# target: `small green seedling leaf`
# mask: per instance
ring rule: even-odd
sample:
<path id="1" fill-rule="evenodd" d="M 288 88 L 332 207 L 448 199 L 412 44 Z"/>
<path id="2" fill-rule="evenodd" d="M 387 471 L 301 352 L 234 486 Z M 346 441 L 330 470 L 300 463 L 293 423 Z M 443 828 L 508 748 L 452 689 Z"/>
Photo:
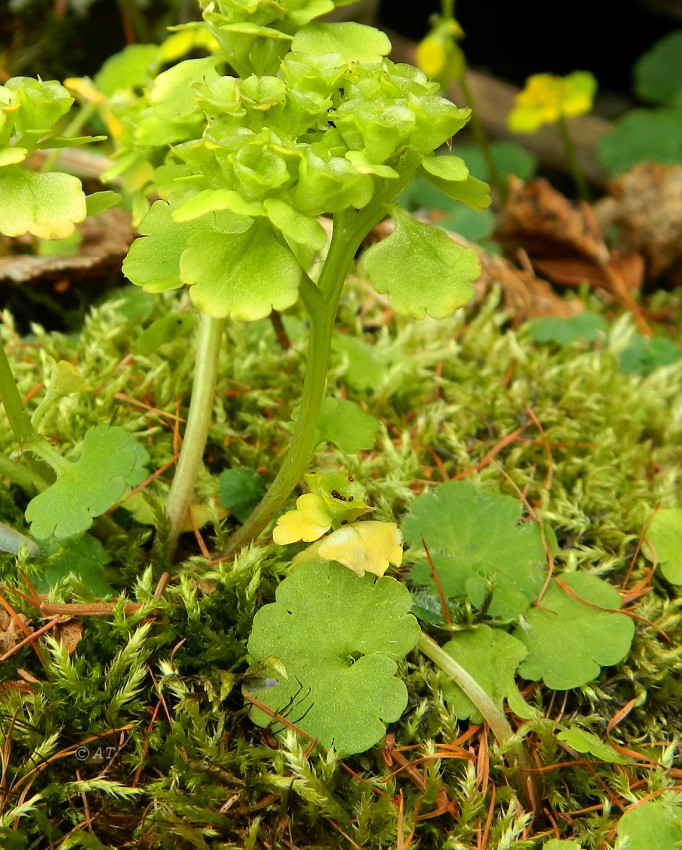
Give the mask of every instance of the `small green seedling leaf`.
<path id="1" fill-rule="evenodd" d="M 154 322 L 139 335 L 134 341 L 131 347 L 132 354 L 148 356 L 164 345 L 188 335 L 195 326 L 195 316 L 190 312 L 179 312 L 164 316 Z"/>
<path id="2" fill-rule="evenodd" d="M 488 611 L 494 617 L 513 618 L 527 610 L 540 591 L 544 580 L 543 564 L 546 558 L 540 527 L 535 523 L 520 523 L 522 509 L 520 503 L 508 496 L 480 491 L 469 482 L 447 482 L 415 499 L 402 523 L 402 530 L 411 548 L 410 556 L 417 562 L 410 575 L 413 582 L 430 587 L 436 587 L 420 541 L 422 534 L 430 551 L 445 597 L 468 597 L 476 607 L 482 608 L 491 583 L 492 595 Z"/>
<path id="3" fill-rule="evenodd" d="M 682 349 L 671 339 L 658 337 L 648 338 L 635 333 L 631 339 L 627 347 L 620 353 L 619 366 L 621 373 L 647 376 L 659 368 L 674 364 L 682 360 Z"/>
<path id="4" fill-rule="evenodd" d="M 626 764 L 629 760 L 607 743 L 603 741 L 595 734 L 575 726 L 558 732 L 557 738 L 579 753 L 591 755 L 604 762 L 611 763 Z"/>
<path id="5" fill-rule="evenodd" d="M 33 584 L 39 593 L 48 593 L 61 581 L 70 576 L 76 576 L 94 596 L 103 597 L 110 596 L 114 592 L 106 576 L 105 567 L 112 560 L 100 541 L 88 533 L 61 540 L 52 538 L 41 543 L 41 554 L 47 556 L 46 566 L 40 572 L 32 575 Z"/>
<path id="6" fill-rule="evenodd" d="M 623 815 L 618 824 L 615 850 L 680 850 L 682 846 L 682 806 L 664 801 L 649 801 L 631 809 Z"/>
<path id="7" fill-rule="evenodd" d="M 261 674 L 278 680 L 277 686 L 255 692 L 254 697 L 301 728 L 325 747 L 333 747 L 343 755 L 363 752 L 379 741 L 385 733 L 387 724 L 398 720 L 407 705 L 407 691 L 403 682 L 396 678 L 397 664 L 416 645 L 420 632 L 417 622 L 410 613 L 411 597 L 404 585 L 392 578 L 358 577 L 338 564 L 312 561 L 300 566 L 278 586 L 275 602 L 264 606 L 256 614 L 247 648 L 255 665 L 273 656 L 279 659 L 286 669 L 286 679 L 274 669 Z M 273 722 L 270 715 L 255 707 L 251 711 L 252 720 L 263 727 Z M 272 726 L 277 733 L 285 727 L 276 721 Z"/>
<path id="8" fill-rule="evenodd" d="M 324 397 L 317 423 L 316 435 L 318 444 L 327 441 L 337 446 L 341 451 L 351 454 L 359 451 L 373 449 L 381 423 L 376 418 L 365 412 L 355 402 L 328 397 Z"/>
<path id="9" fill-rule="evenodd" d="M 255 470 L 245 467 L 224 470 L 219 477 L 220 499 L 222 506 L 226 509 L 241 523 L 245 521 L 261 499 L 265 491 L 265 483 L 262 477 Z"/>
<path id="10" fill-rule="evenodd" d="M 585 573 L 572 573 L 562 576 L 561 581 L 567 585 L 568 593 L 554 581 L 550 582 L 539 606 L 526 613 L 522 626 L 513 634 L 528 646 L 528 655 L 519 668 L 519 675 L 530 680 L 543 680 L 548 687 L 559 691 L 579 687 L 596 678 L 602 666 L 611 666 L 623 660 L 629 651 L 635 629 L 631 618 L 623 614 L 613 612 L 620 608 L 620 598 L 617 589 L 593 575 Z"/>
<path id="11" fill-rule="evenodd" d="M 427 314 L 434 318 L 445 318 L 472 299 L 475 291 L 472 283 L 480 275 L 480 263 L 474 250 L 460 246 L 440 229 L 420 222 L 399 207 L 393 206 L 392 213 L 395 223 L 395 231 L 385 239 L 372 246 L 365 252 L 364 263 L 369 279 L 377 292 L 388 294 L 391 305 L 399 314 L 418 319 L 422 318 Z"/>
<path id="12" fill-rule="evenodd" d="M 682 90 L 682 30 L 677 29 L 658 41 L 638 59 L 633 68 L 635 94 L 642 100 L 661 105 L 673 105 Z"/>
<path id="13" fill-rule="evenodd" d="M 69 236 L 75 230 L 75 224 L 84 220 L 86 216 L 86 199 L 79 178 L 63 173 L 35 173 L 17 166 L 8 166 L 0 171 L 0 232 L 8 236 L 15 237 L 28 233 L 43 239 L 60 239 Z"/>
<path id="14" fill-rule="evenodd" d="M 505 632 L 482 624 L 470 630 L 457 633 L 452 639 L 443 645 L 443 649 L 465 669 L 502 709 L 504 698 L 511 698 L 515 705 L 525 705 L 515 681 L 515 674 L 519 664 L 528 653 L 524 644 Z M 469 718 L 474 723 L 482 722 L 483 718 L 479 711 L 456 683 L 449 679 L 442 684 L 443 697 L 456 717 L 463 720 Z M 532 713 L 530 707 L 526 705 L 525 717 Z"/>
<path id="15" fill-rule="evenodd" d="M 646 543 L 645 552 L 660 565 L 661 572 L 670 583 L 677 585 L 682 585 L 682 508 L 659 509 L 652 519 L 646 533 Z"/>
<path id="16" fill-rule="evenodd" d="M 609 172 L 613 178 L 644 161 L 651 161 L 663 164 L 682 165 L 682 148 L 680 144 L 679 126 L 682 121 L 682 105 L 657 109 L 635 109 L 628 112 L 614 123 L 612 131 L 600 140 L 597 150 L 598 160 Z"/>
<path id="17" fill-rule="evenodd" d="M 553 317 L 545 317 L 533 320 L 527 324 L 528 332 L 532 340 L 539 343 L 547 343 L 551 342 L 561 345 L 568 345 L 583 341 L 592 343 L 604 339 L 607 329 L 606 323 L 602 317 L 595 313 L 585 311 L 567 319 L 561 319 Z"/>
<path id="18" fill-rule="evenodd" d="M 66 538 L 86 531 L 92 524 L 93 518 L 104 513 L 119 502 L 130 487 L 138 484 L 142 471 L 141 463 L 146 457 L 143 447 L 137 445 L 134 437 L 121 427 L 102 424 L 87 429 L 84 437 L 80 459 L 72 463 L 62 459 L 59 467 L 54 468 L 58 477 L 54 483 L 29 502 L 25 514 L 30 524 L 33 537 L 44 539 L 53 535 L 59 538 Z"/>

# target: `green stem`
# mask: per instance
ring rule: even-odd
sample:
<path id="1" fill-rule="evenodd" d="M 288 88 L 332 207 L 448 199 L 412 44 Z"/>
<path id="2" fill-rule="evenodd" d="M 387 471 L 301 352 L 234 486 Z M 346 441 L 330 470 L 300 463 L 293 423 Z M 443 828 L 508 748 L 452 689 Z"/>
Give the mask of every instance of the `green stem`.
<path id="1" fill-rule="evenodd" d="M 47 481 L 37 472 L 12 460 L 5 455 L 0 453 L 0 475 L 23 489 L 27 492 L 40 492 L 49 486 Z"/>
<path id="2" fill-rule="evenodd" d="M 589 203 L 590 199 L 590 195 L 588 187 L 578 161 L 575 147 L 571 138 L 565 116 L 560 115 L 558 122 L 558 129 L 564 148 L 568 168 L 579 196 L 582 200 Z"/>
<path id="3" fill-rule="evenodd" d="M 317 422 L 326 384 L 332 333 L 341 289 L 352 264 L 358 245 L 349 240 L 346 229 L 335 224 L 330 247 L 317 287 L 306 286 L 304 299 L 310 315 L 310 333 L 307 356 L 307 363 L 299 411 L 290 446 L 279 470 L 263 499 L 245 522 L 229 539 L 223 554 L 229 555 L 256 539 L 279 511 L 301 479 L 315 447 Z"/>
<path id="4" fill-rule="evenodd" d="M 519 768 L 530 771 L 531 767 L 530 761 L 522 742 L 508 744 L 515 735 L 503 712 L 495 703 L 488 694 L 470 674 L 429 636 L 422 632 L 416 647 L 429 658 L 449 677 L 456 683 L 476 707 L 493 733 L 500 746 L 508 745 L 512 758 L 511 768 L 514 772 L 516 784 L 527 805 L 533 808 L 533 801 L 539 800 L 537 789 L 531 787 L 533 773 L 527 772 L 527 780 L 522 779 L 518 774 Z"/>
<path id="5" fill-rule="evenodd" d="M 11 427 L 18 442 L 22 443 L 31 439 L 35 432 L 29 416 L 26 412 L 9 363 L 4 347 L 0 344 L 0 399 L 5 409 Z"/>
<path id="6" fill-rule="evenodd" d="M 212 416 L 219 358 L 224 328 L 224 320 L 201 314 L 199 336 L 196 353 L 196 366 L 188 417 L 181 450 L 166 506 L 166 511 L 170 521 L 170 531 L 168 545 L 169 561 L 173 557 L 182 527 L 186 519 L 198 472 L 201 465 Z"/>
<path id="7" fill-rule="evenodd" d="M 508 187 L 499 170 L 493 156 L 487 133 L 478 115 L 478 111 L 475 107 L 473 96 L 466 77 L 466 67 L 458 81 L 467 105 L 472 111 L 469 123 L 471 131 L 484 159 L 490 180 L 497 192 L 502 206 L 505 207 L 508 197 Z"/>

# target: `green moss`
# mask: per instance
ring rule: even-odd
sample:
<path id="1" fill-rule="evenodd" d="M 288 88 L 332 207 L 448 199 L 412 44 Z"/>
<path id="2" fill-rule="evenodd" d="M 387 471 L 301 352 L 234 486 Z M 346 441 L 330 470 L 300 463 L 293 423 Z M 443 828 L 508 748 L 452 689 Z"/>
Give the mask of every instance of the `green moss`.
<path id="1" fill-rule="evenodd" d="M 278 744 L 248 721 L 240 684 L 247 671 L 246 643 L 255 611 L 269 600 L 288 569 L 287 550 L 266 543 L 246 549 L 234 562 L 206 562 L 189 534 L 183 540 L 186 559 L 172 574 L 161 598 L 153 594 L 166 565 L 151 546 L 151 528 L 139 526 L 127 512 L 116 512 L 122 531 L 105 541 L 112 581 L 122 595 L 111 617 L 82 617 L 83 636 L 72 654 L 50 637 L 18 651 L 4 665 L 0 708 L 6 799 L 0 830 L 22 847 L 75 847 L 87 815 L 93 819 L 86 847 L 274 847 L 337 848 L 348 840 L 368 850 L 395 848 L 398 828 L 428 849 L 474 846 L 493 806 L 487 848 L 541 848 L 550 825 L 519 810 L 498 749 L 490 743 L 490 783 L 480 787 L 474 762 L 481 731 L 459 744 L 451 743 L 468 731 L 447 711 L 433 667 L 415 652 L 402 667 L 410 698 L 405 716 L 389 730 L 414 770 L 405 770 L 389 744 L 343 762 L 291 736 Z M 366 352 L 383 365 L 379 383 L 357 387 L 347 349 L 335 351 L 328 391 L 356 400 L 384 424 L 375 448 L 351 457 L 323 446 L 312 465 L 345 464 L 366 486 L 378 518 L 399 520 L 415 496 L 443 479 L 461 476 L 524 500 L 555 531 L 561 548 L 555 569 L 589 571 L 632 589 L 639 625 L 631 654 L 622 665 L 604 670 L 599 681 L 561 697 L 534 685 L 525 695 L 545 716 L 520 728 L 542 771 L 546 803 L 562 836 L 594 850 L 610 840 L 622 804 L 672 787 L 673 737 L 682 727 L 679 675 L 682 634 L 679 593 L 650 570 L 638 544 L 656 505 L 679 506 L 682 489 L 679 456 L 682 434 L 681 367 L 666 367 L 644 377 L 620 374 L 617 357 L 635 328 L 628 318 L 612 321 L 603 344 L 559 346 L 533 343 L 524 329 L 510 330 L 495 298 L 450 320 L 409 322 L 385 316 L 380 302 L 369 302 L 362 280 L 354 281 L 342 306 L 338 329 L 364 342 Z M 45 380 L 49 357 L 74 362 L 93 390 L 69 397 L 46 415 L 42 425 L 67 454 L 77 451 L 86 428 L 112 420 L 137 434 L 151 455 L 150 470 L 159 469 L 173 457 L 175 416 L 186 416 L 194 364 L 186 338 L 145 357 L 129 357 L 131 339 L 153 319 L 185 305 L 180 295 L 149 299 L 141 316 L 126 289 L 88 314 L 79 336 L 43 332 L 18 341 L 7 316 L 2 334 L 23 395 Z M 197 490 L 203 500 L 217 495 L 217 474 L 227 466 L 251 466 L 271 480 L 288 438 L 286 422 L 300 390 L 305 362 L 305 332 L 293 313 L 285 318 L 295 345 L 284 351 L 268 322 L 229 326 L 205 465 Z M 576 720 L 598 733 L 632 699 L 631 710 L 612 731 L 612 739 L 650 759 L 627 766 L 584 762 L 556 746 L 555 723 Z M 0 555 L 7 604 L 40 625 L 24 573 L 41 567 Z M 1 519 L 21 527 L 24 494 L 0 484 Z M 72 601 L 89 597 L 77 580 L 67 579 L 53 590 L 53 598 Z M 218 549 L 232 518 L 203 529 L 208 549 Z M 155 499 L 163 498 L 171 480 L 168 470 L 148 486 Z M 9 429 L 1 427 L 0 449 L 14 450 Z M 124 613 L 125 600 L 144 605 L 136 614 Z M 79 744 L 89 750 L 82 762 L 74 755 Z M 27 807 L 22 817 L 11 809 L 21 800 Z M 39 389 L 28 403 L 32 410 L 42 396 Z"/>

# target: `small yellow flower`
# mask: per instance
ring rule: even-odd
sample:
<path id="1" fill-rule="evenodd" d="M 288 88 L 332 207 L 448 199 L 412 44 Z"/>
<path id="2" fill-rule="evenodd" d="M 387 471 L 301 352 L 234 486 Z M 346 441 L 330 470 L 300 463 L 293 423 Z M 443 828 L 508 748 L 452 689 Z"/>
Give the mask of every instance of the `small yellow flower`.
<path id="1" fill-rule="evenodd" d="M 417 46 L 416 53 L 416 64 L 423 73 L 432 79 L 445 82 L 454 79 L 459 79 L 464 71 L 464 55 L 455 41 L 463 37 L 463 32 L 456 21 L 450 19 L 438 22 Z"/>
<path id="2" fill-rule="evenodd" d="M 395 523 L 376 521 L 363 521 L 346 525 L 336 530 L 323 539 L 316 542 L 294 558 L 295 563 L 319 557 L 328 560 L 335 560 L 352 570 L 359 576 L 363 576 L 366 571 L 382 577 L 391 563 L 398 567 L 402 561 L 402 534 Z"/>
<path id="3" fill-rule="evenodd" d="M 587 113 L 592 109 L 593 101 L 597 86 L 596 80 L 590 72 L 577 71 L 565 77 L 561 77 L 549 74 L 539 74 L 529 77 L 523 90 L 517 95 L 515 105 L 508 117 L 509 130 L 519 133 L 531 133 L 537 131 L 543 124 L 556 123 L 562 118 L 575 116 Z"/>
<path id="4" fill-rule="evenodd" d="M 300 541 L 310 542 L 317 539 L 331 527 L 332 521 L 332 516 L 322 497 L 316 494 L 309 493 L 301 496 L 297 499 L 296 510 L 287 512 L 278 518 L 276 526 L 273 532 L 273 539 L 276 544 L 283 545 Z"/>

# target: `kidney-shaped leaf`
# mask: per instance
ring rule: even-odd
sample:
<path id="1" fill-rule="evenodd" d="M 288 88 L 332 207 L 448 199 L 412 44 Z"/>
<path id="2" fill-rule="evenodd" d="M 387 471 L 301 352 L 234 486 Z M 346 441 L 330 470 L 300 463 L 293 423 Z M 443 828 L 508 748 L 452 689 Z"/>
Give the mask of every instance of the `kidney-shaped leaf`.
<path id="1" fill-rule="evenodd" d="M 470 482 L 444 482 L 433 491 L 423 494 L 414 501 L 402 524 L 403 533 L 412 550 L 409 555 L 418 561 L 409 576 L 416 582 L 429 587 L 435 587 L 430 569 L 423 555 L 422 534 L 431 554 L 445 597 L 467 597 L 479 608 L 484 604 L 488 590 L 493 589 L 488 613 L 495 617 L 512 618 L 526 611 L 541 589 L 544 579 L 543 565 L 546 555 L 539 526 L 534 523 L 520 523 L 522 506 L 516 499 L 502 494 L 479 491 Z"/>
<path id="2" fill-rule="evenodd" d="M 395 229 L 390 236 L 367 249 L 364 256 L 365 269 L 373 286 L 378 292 L 388 294 L 391 306 L 400 314 L 419 319 L 427 314 L 435 318 L 444 318 L 469 302 L 475 293 L 472 283 L 480 275 L 480 263 L 474 250 L 459 245 L 439 228 L 421 223 L 399 207 L 392 207 Z"/>
<path id="3" fill-rule="evenodd" d="M 85 431 L 80 459 L 73 463 L 67 461 L 57 470 L 58 478 L 53 484 L 29 502 L 25 514 L 31 525 L 31 534 L 40 540 L 53 535 L 59 538 L 66 538 L 91 528 L 93 518 L 102 514 L 119 502 L 130 486 L 139 483 L 141 468 L 147 458 L 146 452 L 123 427 L 100 424 Z"/>
<path id="4" fill-rule="evenodd" d="M 13 237 L 28 233 L 43 239 L 59 239 L 67 237 L 74 232 L 75 224 L 84 220 L 86 216 L 86 199 L 79 178 L 63 173 L 34 173 L 18 166 L 9 166 L 0 172 L 0 233 Z"/>
<path id="5" fill-rule="evenodd" d="M 519 668 L 519 674 L 526 679 L 535 680 L 543 679 L 547 686 L 556 690 L 562 690 L 579 687 L 599 676 L 601 667 L 617 664 L 627 655 L 634 635 L 634 624 L 631 617 L 612 611 L 621 607 L 618 590 L 597 577 L 586 573 L 569 573 L 560 578 L 567 587 L 568 593 L 555 580 L 550 583 L 539 605 L 525 615 L 523 626 L 515 630 L 515 636 L 528 646 L 528 655 Z"/>
<path id="6" fill-rule="evenodd" d="M 682 585 L 682 508 L 659 509 L 651 520 L 646 536 L 647 544 L 646 550 L 658 563 L 665 578 L 673 584 Z"/>
<path id="7" fill-rule="evenodd" d="M 257 220 L 246 233 L 199 233 L 192 237 L 180 260 L 180 271 L 182 279 L 191 286 L 191 298 L 197 308 L 208 315 L 218 318 L 230 317 L 244 321 L 252 321 L 267 317 L 272 309 L 283 310 L 296 303 L 302 270 L 295 256 L 277 240 L 269 224 Z"/>
<path id="8" fill-rule="evenodd" d="M 519 692 L 515 680 L 515 674 L 519 663 L 525 657 L 527 650 L 524 644 L 505 632 L 485 625 L 481 625 L 473 629 L 457 633 L 451 640 L 444 644 L 443 649 L 455 659 L 466 671 L 470 673 L 501 709 L 504 698 L 510 698 L 516 706 L 523 706 L 523 698 Z M 470 718 L 473 723 L 482 722 L 483 717 L 471 701 L 454 681 L 449 680 L 442 687 L 443 697 L 455 715 L 460 719 Z"/>
<path id="9" fill-rule="evenodd" d="M 334 747 L 343 754 L 361 753 L 374 745 L 385 734 L 386 724 L 398 720 L 407 705 L 407 692 L 404 683 L 395 677 L 397 660 L 403 658 L 416 644 L 420 633 L 416 620 L 410 613 L 411 597 L 404 585 L 392 578 L 359 577 L 338 564 L 312 561 L 301 565 L 278 586 L 275 602 L 264 606 L 256 614 L 247 649 L 255 663 L 276 657 L 286 669 L 287 679 L 274 668 L 267 675 L 279 681 L 276 686 L 255 691 L 254 697 L 301 728 L 327 747 Z M 271 715 L 254 707 L 250 715 L 255 722 L 264 726 L 273 722 Z M 274 721 L 273 729 L 282 730 L 282 724 Z"/>
<path id="10" fill-rule="evenodd" d="M 682 807 L 673 800 L 654 800 L 645 802 L 628 810 L 618 822 L 615 850 L 679 850 L 682 845 Z"/>

